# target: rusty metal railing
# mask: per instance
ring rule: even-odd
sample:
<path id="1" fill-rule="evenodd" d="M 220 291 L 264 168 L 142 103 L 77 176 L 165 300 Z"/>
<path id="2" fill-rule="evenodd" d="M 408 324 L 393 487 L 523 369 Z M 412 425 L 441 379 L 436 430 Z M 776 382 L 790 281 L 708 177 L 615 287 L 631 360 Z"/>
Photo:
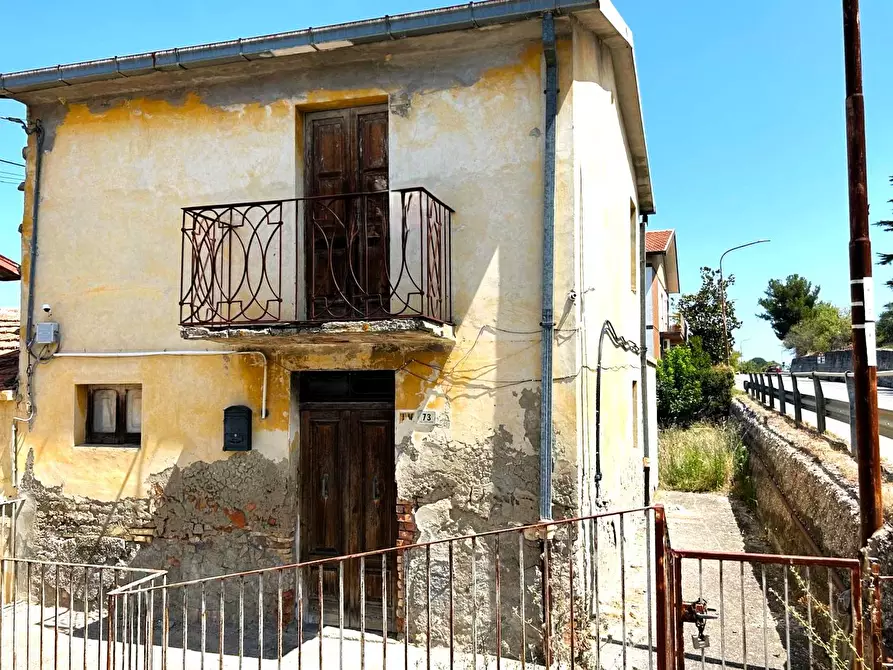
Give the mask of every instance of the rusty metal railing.
<path id="1" fill-rule="evenodd" d="M 675 661 L 671 666 L 679 670 L 688 667 L 835 668 L 873 668 L 870 658 L 864 654 L 861 566 L 855 559 L 706 551 L 672 550 L 674 571 L 672 601 Z"/>
<path id="2" fill-rule="evenodd" d="M 17 521 L 21 506 L 25 500 L 21 498 L 13 498 L 0 501 L 0 556 L 10 556 L 14 557 L 16 555 Z"/>
<path id="3" fill-rule="evenodd" d="M 651 531 L 652 508 L 640 508 L 448 538 L 352 555 L 162 585 L 136 584 L 109 592 L 109 612 L 144 613 L 108 645 L 125 652 L 109 654 L 115 668 L 269 667 L 427 668 L 481 667 L 502 668 L 653 667 L 652 609 L 647 599 L 650 557 L 642 551 L 644 534 Z"/>
<path id="4" fill-rule="evenodd" d="M 451 225 L 453 210 L 423 188 L 318 196 L 302 198 L 183 208 L 181 258 L 180 321 L 183 326 L 214 326 L 363 320 L 420 317 L 447 324 L 452 320 Z"/>
<path id="5" fill-rule="evenodd" d="M 893 668 L 893 626 L 889 621 L 885 627 L 884 608 L 884 602 L 886 598 L 888 606 L 893 597 L 893 575 L 882 575 L 880 565 L 876 560 L 871 560 L 869 568 L 869 576 L 871 635 L 871 657 L 874 663 L 871 667 L 876 670 L 889 669 Z"/>
<path id="6" fill-rule="evenodd" d="M 18 558 L 0 558 L 0 668 L 31 670 L 39 668 L 99 670 L 109 666 L 109 639 L 114 639 L 116 629 L 123 629 L 126 618 L 111 616 L 105 606 L 107 593 L 137 578 L 144 583 L 163 583 L 166 573 L 162 570 L 148 570 L 116 566 L 44 561 Z"/>

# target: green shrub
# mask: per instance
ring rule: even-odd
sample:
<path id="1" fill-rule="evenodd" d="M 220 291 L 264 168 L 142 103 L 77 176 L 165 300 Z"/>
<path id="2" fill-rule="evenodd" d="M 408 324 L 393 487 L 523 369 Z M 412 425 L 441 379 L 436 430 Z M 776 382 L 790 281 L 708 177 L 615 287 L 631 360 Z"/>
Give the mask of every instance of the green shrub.
<path id="1" fill-rule="evenodd" d="M 715 366 L 701 371 L 701 388 L 703 399 L 702 409 L 700 414 L 700 418 L 712 420 L 728 418 L 730 410 L 734 380 L 734 374 L 731 368 L 723 366 Z"/>
<path id="2" fill-rule="evenodd" d="M 656 372 L 657 384 L 658 423 L 662 426 L 687 426 L 698 420 L 723 420 L 729 415 L 734 383 L 734 374 L 730 367 L 711 365 L 697 338 L 693 338 L 692 344 L 674 347 L 667 351 L 658 363 Z"/>
<path id="3" fill-rule="evenodd" d="M 659 439 L 659 475 L 661 486 L 668 489 L 697 492 L 718 491 L 727 491 L 734 487 L 737 491 L 747 463 L 747 451 L 736 428 L 731 424 L 721 425 L 701 422 L 686 428 L 671 428 L 661 431 Z"/>
<path id="4" fill-rule="evenodd" d="M 681 346 L 673 348 L 666 352 L 658 363 L 656 371 L 657 384 L 658 422 L 662 425 L 680 424 L 687 425 L 694 421 L 702 402 L 701 372 L 693 363 L 691 349 Z"/>

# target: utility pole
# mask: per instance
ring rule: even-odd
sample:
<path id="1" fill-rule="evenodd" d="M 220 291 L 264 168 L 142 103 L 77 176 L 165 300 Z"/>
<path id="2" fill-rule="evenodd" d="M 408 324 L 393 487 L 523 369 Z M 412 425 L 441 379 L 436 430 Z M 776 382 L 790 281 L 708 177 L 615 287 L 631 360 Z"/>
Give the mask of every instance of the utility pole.
<path id="1" fill-rule="evenodd" d="M 861 38 L 859 0 L 843 0 L 843 27 L 846 82 L 846 128 L 849 198 L 850 240 L 849 246 L 853 349 L 853 377 L 855 389 L 856 453 L 858 468 L 862 546 L 883 525 L 878 424 L 876 340 L 871 247 L 869 234 L 864 99 L 862 85 Z"/>

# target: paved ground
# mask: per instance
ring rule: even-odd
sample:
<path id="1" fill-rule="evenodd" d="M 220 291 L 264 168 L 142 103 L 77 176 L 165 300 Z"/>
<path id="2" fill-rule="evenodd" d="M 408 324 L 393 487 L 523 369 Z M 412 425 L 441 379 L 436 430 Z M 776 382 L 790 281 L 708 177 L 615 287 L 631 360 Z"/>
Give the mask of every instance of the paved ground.
<path id="1" fill-rule="evenodd" d="M 826 398 L 848 402 L 847 385 L 843 382 L 821 381 L 822 390 Z M 850 428 L 848 423 L 826 418 L 826 428 L 829 433 L 846 442 L 850 443 Z M 893 468 L 893 439 L 880 436 L 880 443 L 881 457 L 889 466 Z M 893 410 L 893 388 L 882 388 L 878 388 L 878 402 L 879 408 Z M 798 387 L 804 393 L 813 395 L 812 380 L 805 379 L 800 381 Z M 817 425 L 815 413 L 803 410 L 802 417 L 804 422 L 814 427 Z M 747 375 L 736 375 L 736 388 L 743 391 Z M 786 415 L 793 418 L 794 410 L 792 403 L 786 403 Z M 790 390 L 792 386 L 789 375 L 782 375 L 786 389 Z M 776 411 L 779 406 L 776 402 Z"/>

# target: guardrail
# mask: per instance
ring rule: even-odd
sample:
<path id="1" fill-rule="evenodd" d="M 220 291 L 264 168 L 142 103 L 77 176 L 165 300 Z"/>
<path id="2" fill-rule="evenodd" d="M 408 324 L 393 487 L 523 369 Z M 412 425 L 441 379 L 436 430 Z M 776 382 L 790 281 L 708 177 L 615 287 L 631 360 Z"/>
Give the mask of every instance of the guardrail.
<path id="1" fill-rule="evenodd" d="M 793 405 L 795 425 L 802 425 L 802 411 L 814 412 L 816 416 L 816 427 L 820 433 L 826 432 L 826 419 L 828 418 L 852 425 L 853 410 L 849 402 L 825 397 L 821 384 L 822 380 L 829 381 L 840 380 L 846 383 L 852 397 L 852 373 L 812 372 L 785 374 L 777 373 L 748 373 L 749 381 L 745 382 L 745 390 L 755 399 L 775 410 L 777 402 L 779 413 L 787 414 L 787 403 Z M 878 422 L 879 434 L 884 437 L 893 438 L 893 411 L 879 408 L 878 413 Z M 804 393 L 801 389 L 804 380 L 811 382 L 813 394 Z M 893 371 L 878 371 L 878 377 L 893 377 Z M 790 381 L 789 388 L 785 387 L 785 377 Z"/>

